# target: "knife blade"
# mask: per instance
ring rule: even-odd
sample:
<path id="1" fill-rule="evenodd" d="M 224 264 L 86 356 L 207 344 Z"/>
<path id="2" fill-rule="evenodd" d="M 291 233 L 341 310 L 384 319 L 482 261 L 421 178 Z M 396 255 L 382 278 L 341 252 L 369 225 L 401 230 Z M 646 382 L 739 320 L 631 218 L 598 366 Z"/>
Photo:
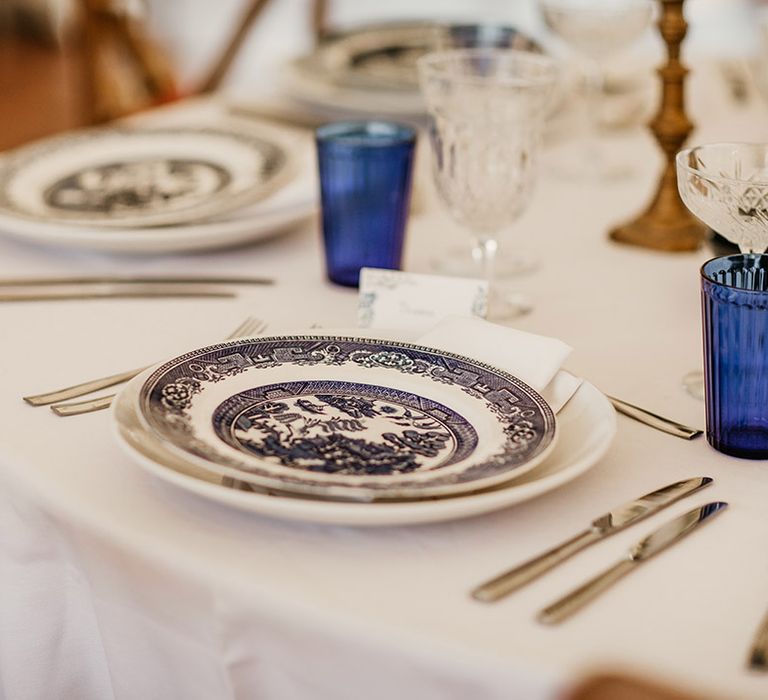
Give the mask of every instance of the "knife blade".
<path id="1" fill-rule="evenodd" d="M 695 477 L 667 485 L 626 503 L 595 519 L 588 528 L 568 540 L 536 557 L 510 569 L 476 587 L 471 593 L 472 597 L 481 602 L 494 602 L 502 598 L 548 571 L 555 566 L 590 545 L 652 515 L 675 502 L 709 485 L 713 480 L 709 477 Z"/>
<path id="2" fill-rule="evenodd" d="M 100 276 L 42 277 L 30 277 L 4 278 L 0 279 L 0 287 L 37 287 L 83 285 L 145 285 L 150 284 L 173 285 L 274 285 L 274 279 L 262 277 L 215 276 L 142 276 L 102 275 Z"/>
<path id="3" fill-rule="evenodd" d="M 0 302 L 70 301 L 75 300 L 108 299 L 178 298 L 232 298 L 236 296 L 235 292 L 226 289 L 196 285 L 177 285 L 145 284 L 132 287 L 106 286 L 83 287 L 79 289 L 49 289 L 42 291 L 0 292 Z"/>
<path id="4" fill-rule="evenodd" d="M 544 624 L 556 624 L 568 618 L 639 565 L 669 547 L 689 534 L 700 525 L 726 508 L 728 504 L 724 502 L 711 502 L 687 512 L 675 518 L 651 533 L 634 545 L 627 553 L 626 557 L 547 607 L 540 612 L 537 619 Z"/>

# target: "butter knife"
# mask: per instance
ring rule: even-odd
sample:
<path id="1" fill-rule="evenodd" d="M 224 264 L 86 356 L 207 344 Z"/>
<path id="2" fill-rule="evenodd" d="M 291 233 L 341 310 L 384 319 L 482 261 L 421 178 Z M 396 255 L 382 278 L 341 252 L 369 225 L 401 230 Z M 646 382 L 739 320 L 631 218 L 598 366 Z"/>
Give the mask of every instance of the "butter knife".
<path id="1" fill-rule="evenodd" d="M 651 533 L 636 544 L 628 551 L 627 556 L 611 567 L 541 611 L 536 619 L 545 624 L 556 624 L 566 619 L 639 565 L 683 538 L 701 524 L 726 508 L 728 504 L 724 502 L 711 502 L 675 518 Z"/>
<path id="2" fill-rule="evenodd" d="M 548 571 L 555 566 L 590 545 L 652 515 L 671 504 L 709 485 L 713 480 L 708 477 L 695 477 L 665 486 L 624 504 L 595 519 L 588 528 L 570 539 L 534 558 L 499 575 L 475 588 L 471 593 L 472 597 L 483 602 L 495 602 Z"/>

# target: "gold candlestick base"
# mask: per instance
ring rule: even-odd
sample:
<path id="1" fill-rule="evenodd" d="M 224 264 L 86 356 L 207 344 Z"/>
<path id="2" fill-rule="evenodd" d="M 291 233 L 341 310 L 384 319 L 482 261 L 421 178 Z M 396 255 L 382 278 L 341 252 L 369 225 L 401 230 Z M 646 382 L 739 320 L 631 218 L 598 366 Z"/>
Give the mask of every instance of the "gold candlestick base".
<path id="1" fill-rule="evenodd" d="M 700 223 L 695 221 L 683 222 L 678 220 L 670 221 L 661 221 L 647 214 L 643 214 L 636 219 L 611 231 L 610 236 L 614 241 L 669 252 L 684 252 L 697 250 L 701 244 L 705 229 Z"/>
<path id="2" fill-rule="evenodd" d="M 653 249 L 672 252 L 693 251 L 699 248 L 703 241 L 706 229 L 687 209 L 680 198 L 677 186 L 675 156 L 694 127 L 684 110 L 684 84 L 687 70 L 680 61 L 680 46 L 688 28 L 683 15 L 684 0 L 660 0 L 662 9 L 659 25 L 659 29 L 667 50 L 667 63 L 658 70 L 661 80 L 661 101 L 658 113 L 650 125 L 652 131 L 665 156 L 666 165 L 653 200 L 647 209 L 635 219 L 612 230 L 610 236 L 612 240 Z"/>
<path id="3" fill-rule="evenodd" d="M 616 227 L 610 233 L 610 238 L 615 241 L 667 252 L 682 252 L 698 250 L 703 241 L 707 228 L 697 219 L 693 217 L 679 198 L 674 170 L 671 174 L 672 181 L 668 182 L 670 174 L 666 172 L 657 193 L 647 210 L 631 221 Z"/>

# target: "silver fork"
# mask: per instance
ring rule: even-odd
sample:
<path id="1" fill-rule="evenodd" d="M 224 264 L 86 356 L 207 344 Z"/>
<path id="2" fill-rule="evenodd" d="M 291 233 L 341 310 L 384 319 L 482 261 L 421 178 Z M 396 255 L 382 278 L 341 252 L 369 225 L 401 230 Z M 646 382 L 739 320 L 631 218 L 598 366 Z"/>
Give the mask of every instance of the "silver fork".
<path id="1" fill-rule="evenodd" d="M 41 394 L 23 397 L 25 401 L 36 406 L 44 405 L 79 397 L 130 380 L 149 367 L 142 367 L 121 373 L 92 380 L 58 390 Z M 106 396 L 86 401 L 60 405 L 50 407 L 59 415 L 75 415 L 101 409 L 109 406 L 113 396 Z M 228 340 L 253 334 L 254 335 L 262 333 L 268 325 L 262 320 L 248 316 L 226 339 Z"/>
<path id="2" fill-rule="evenodd" d="M 107 408 L 112 404 L 116 394 L 109 395 L 83 401 L 55 404 L 50 407 L 53 412 L 57 415 L 63 417 L 78 415 L 94 412 Z M 267 326 L 266 322 L 255 319 L 249 318 L 243 324 L 225 339 L 230 340 L 240 337 L 245 337 L 251 335 L 257 335 L 263 332 Z M 135 376 L 148 368 L 142 368 Z"/>

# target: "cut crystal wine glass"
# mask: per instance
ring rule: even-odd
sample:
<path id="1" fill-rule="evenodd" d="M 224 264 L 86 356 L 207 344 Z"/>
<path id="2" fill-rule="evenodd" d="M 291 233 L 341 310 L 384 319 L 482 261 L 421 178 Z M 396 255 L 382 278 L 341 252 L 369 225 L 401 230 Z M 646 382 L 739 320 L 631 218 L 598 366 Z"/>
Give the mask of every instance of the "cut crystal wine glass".
<path id="1" fill-rule="evenodd" d="M 500 233 L 517 219 L 529 203 L 534 186 L 538 144 L 542 123 L 552 97 L 557 75 L 556 63 L 550 59 L 525 52 L 503 49 L 458 49 L 428 54 L 418 61 L 420 80 L 430 120 L 429 131 L 432 148 L 433 173 L 437 191 L 453 218 L 472 233 L 474 240 L 473 255 L 489 284 L 491 291 L 489 314 L 498 318 L 512 316 L 527 310 L 524 300 L 500 296 L 493 284 L 494 263 Z"/>
<path id="2" fill-rule="evenodd" d="M 581 58 L 584 86 L 583 91 L 586 110 L 586 127 L 583 140 L 583 149 L 575 163 L 571 163 L 566 169 L 577 178 L 589 177 L 597 180 L 627 174 L 625 162 L 610 162 L 602 148 L 599 118 L 604 87 L 604 77 L 605 62 L 637 40 L 648 27 L 653 13 L 653 0 L 538 0 L 544 23 L 558 36 Z"/>

